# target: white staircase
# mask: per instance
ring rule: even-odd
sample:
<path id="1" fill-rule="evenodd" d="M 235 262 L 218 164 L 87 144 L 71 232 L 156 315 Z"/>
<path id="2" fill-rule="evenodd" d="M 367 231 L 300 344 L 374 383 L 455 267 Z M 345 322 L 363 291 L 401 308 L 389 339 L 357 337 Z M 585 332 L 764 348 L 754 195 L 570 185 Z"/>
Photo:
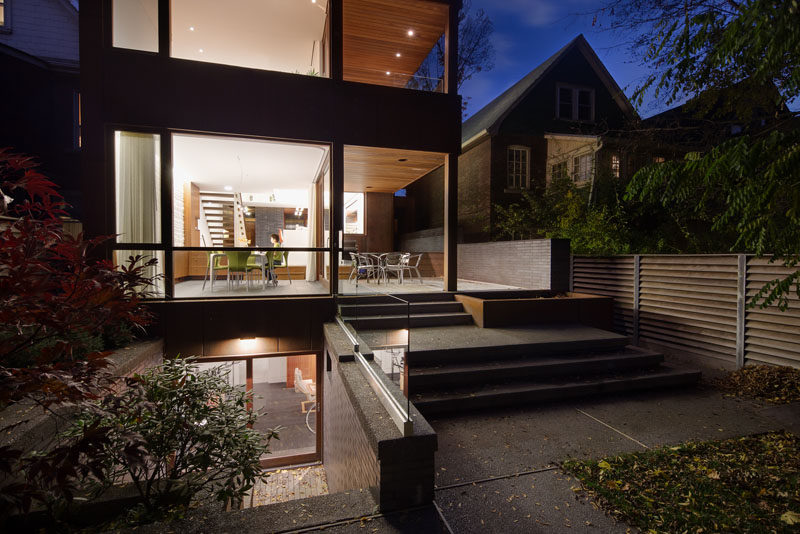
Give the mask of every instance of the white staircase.
<path id="1" fill-rule="evenodd" d="M 200 201 L 201 219 L 206 222 L 212 246 L 225 247 L 244 247 L 248 246 L 245 228 L 244 215 L 244 207 L 239 193 L 232 193 L 200 191 Z"/>

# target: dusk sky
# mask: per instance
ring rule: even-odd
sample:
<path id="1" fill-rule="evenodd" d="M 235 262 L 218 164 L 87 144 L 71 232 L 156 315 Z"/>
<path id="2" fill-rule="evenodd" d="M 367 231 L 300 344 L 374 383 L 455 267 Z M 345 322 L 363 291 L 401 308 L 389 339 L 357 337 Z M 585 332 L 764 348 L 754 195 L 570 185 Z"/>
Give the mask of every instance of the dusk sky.
<path id="1" fill-rule="evenodd" d="M 592 28 L 592 15 L 578 15 L 596 8 L 600 4 L 594 0 L 472 0 L 472 13 L 483 7 L 494 24 L 493 41 L 496 53 L 495 66 L 491 71 L 478 73 L 461 88 L 461 95 L 470 98 L 466 114 L 472 115 L 528 73 L 579 34 L 583 33 L 587 40 L 626 95 L 630 95 L 646 72 L 631 57 L 628 49 L 619 36 Z M 651 101 L 638 111 L 644 117 L 663 110 Z"/>

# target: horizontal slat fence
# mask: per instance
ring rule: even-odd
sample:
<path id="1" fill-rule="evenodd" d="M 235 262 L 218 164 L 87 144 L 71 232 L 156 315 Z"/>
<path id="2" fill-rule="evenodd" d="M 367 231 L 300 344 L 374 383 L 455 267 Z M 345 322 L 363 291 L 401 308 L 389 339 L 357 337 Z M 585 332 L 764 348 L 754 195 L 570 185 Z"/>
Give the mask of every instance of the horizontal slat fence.
<path id="1" fill-rule="evenodd" d="M 669 353 L 705 360 L 710 364 L 736 367 L 748 362 L 800 366 L 800 301 L 793 296 L 788 311 L 782 312 L 774 306 L 764 309 L 746 307 L 746 302 L 768 281 L 783 277 L 792 271 L 781 264 L 742 255 L 642 255 L 636 256 L 597 257 L 574 256 L 572 264 L 572 287 L 574 291 L 609 296 L 615 298 L 614 317 L 615 331 L 632 337 L 634 342 Z"/>
<path id="2" fill-rule="evenodd" d="M 634 332 L 633 324 L 634 314 L 634 256 L 598 257 L 589 257 L 573 256 L 572 285 L 573 291 L 613 297 L 614 301 L 614 330 L 623 335 L 633 336 Z"/>

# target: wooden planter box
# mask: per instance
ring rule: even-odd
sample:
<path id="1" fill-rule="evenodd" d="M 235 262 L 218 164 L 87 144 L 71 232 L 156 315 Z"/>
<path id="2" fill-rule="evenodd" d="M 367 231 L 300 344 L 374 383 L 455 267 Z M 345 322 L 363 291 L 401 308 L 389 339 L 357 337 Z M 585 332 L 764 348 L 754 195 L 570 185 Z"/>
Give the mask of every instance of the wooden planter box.
<path id="1" fill-rule="evenodd" d="M 578 323 L 611 331 L 613 323 L 613 298 L 573 292 L 561 296 L 547 296 L 528 298 L 484 298 L 475 296 L 457 295 L 455 297 L 473 317 L 478 327 L 489 328 L 556 323 Z"/>

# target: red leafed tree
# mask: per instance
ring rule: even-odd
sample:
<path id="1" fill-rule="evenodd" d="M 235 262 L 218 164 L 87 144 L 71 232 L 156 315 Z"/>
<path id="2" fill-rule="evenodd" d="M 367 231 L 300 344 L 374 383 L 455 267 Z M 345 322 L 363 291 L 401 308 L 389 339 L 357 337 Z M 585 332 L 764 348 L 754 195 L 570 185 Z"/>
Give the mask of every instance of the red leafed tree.
<path id="1" fill-rule="evenodd" d="M 73 237 L 65 233 L 62 221 L 66 207 L 54 184 L 41 173 L 34 159 L 0 148 L 0 272 L 0 410 L 27 398 L 47 409 L 61 404 L 81 402 L 103 396 L 112 382 L 104 342 L 119 332 L 142 329 L 152 318 L 140 298 L 153 288 L 154 278 L 150 275 L 155 259 L 131 258 L 127 265 L 116 268 L 110 261 L 93 259 L 91 251 L 109 237 L 86 240 L 81 236 Z M 12 470 L 22 453 L 3 446 L 0 450 L 0 471 L 15 481 L 6 487 L 0 482 L 0 500 L 8 500 L 10 490 L 20 499 L 27 499 L 26 509 L 42 482 L 40 478 L 37 484 Z M 61 458 L 53 457 L 50 471 L 54 479 L 67 480 L 75 473 L 68 464 L 77 458 L 61 451 Z"/>

